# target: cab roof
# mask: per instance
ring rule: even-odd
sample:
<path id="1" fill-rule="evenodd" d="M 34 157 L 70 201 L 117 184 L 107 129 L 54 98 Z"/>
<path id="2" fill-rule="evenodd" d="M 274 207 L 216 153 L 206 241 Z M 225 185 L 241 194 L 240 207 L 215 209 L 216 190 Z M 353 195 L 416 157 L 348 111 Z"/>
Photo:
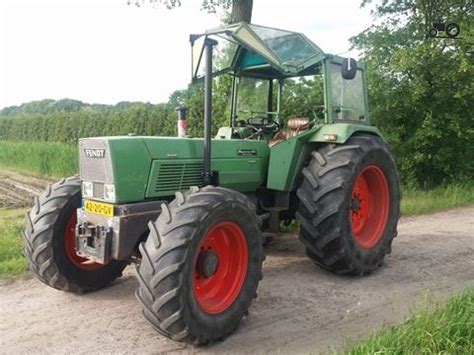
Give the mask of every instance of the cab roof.
<path id="1" fill-rule="evenodd" d="M 215 48 L 214 53 L 215 73 L 220 73 L 224 71 L 231 72 L 237 75 L 258 77 L 281 78 L 315 74 L 319 71 L 320 63 L 326 56 L 323 51 L 303 34 L 285 30 L 245 23 L 239 23 L 210 30 L 203 34 L 190 36 L 193 49 L 193 78 L 199 78 L 202 64 L 201 59 L 203 55 L 204 41 L 207 37 L 217 40 L 218 44 Z"/>

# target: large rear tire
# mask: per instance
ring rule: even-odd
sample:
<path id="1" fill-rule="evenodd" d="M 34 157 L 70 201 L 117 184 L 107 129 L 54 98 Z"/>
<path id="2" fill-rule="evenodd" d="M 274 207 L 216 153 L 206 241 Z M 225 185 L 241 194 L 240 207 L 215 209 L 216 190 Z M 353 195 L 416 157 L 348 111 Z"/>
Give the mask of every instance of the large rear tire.
<path id="1" fill-rule="evenodd" d="M 27 215 L 26 227 L 23 233 L 24 247 L 24 254 L 28 261 L 29 267 L 39 280 L 51 287 L 65 291 L 80 293 L 96 290 L 102 288 L 121 275 L 127 263 L 120 261 L 113 261 L 106 265 L 98 264 L 77 255 L 75 251 L 75 229 L 77 221 L 77 210 L 81 205 L 80 179 L 76 177 L 70 177 L 48 186 L 47 190 L 39 197 L 35 199 L 33 208 Z"/>
<path id="2" fill-rule="evenodd" d="M 233 333 L 246 313 L 253 299 L 257 297 L 256 290 L 262 276 L 263 248 L 263 237 L 260 230 L 260 222 L 255 212 L 255 206 L 243 195 L 235 191 L 209 186 L 201 189 L 192 188 L 186 193 L 176 192 L 176 199 L 169 204 L 162 204 L 162 211 L 156 222 L 150 222 L 150 234 L 146 241 L 139 246 L 142 261 L 135 272 L 140 285 L 136 294 L 143 307 L 143 313 L 157 331 L 172 339 L 198 345 L 222 339 Z"/>
<path id="3" fill-rule="evenodd" d="M 343 145 L 328 144 L 313 152 L 311 162 L 303 170 L 303 181 L 297 192 L 299 207 L 296 215 L 300 225 L 300 239 L 305 244 L 308 256 L 323 268 L 339 274 L 362 275 L 368 274 L 380 266 L 386 254 L 391 252 L 392 239 L 397 235 L 397 225 L 399 217 L 400 195 L 399 178 L 394 159 L 387 145 L 381 138 L 370 135 L 358 135 L 352 137 Z"/>

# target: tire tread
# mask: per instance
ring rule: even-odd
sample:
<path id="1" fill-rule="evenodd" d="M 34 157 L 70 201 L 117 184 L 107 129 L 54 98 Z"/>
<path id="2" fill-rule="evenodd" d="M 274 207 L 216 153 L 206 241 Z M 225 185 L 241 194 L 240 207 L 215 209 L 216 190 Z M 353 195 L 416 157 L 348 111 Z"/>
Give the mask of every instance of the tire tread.
<path id="1" fill-rule="evenodd" d="M 323 268 L 338 274 L 361 275 L 368 274 L 380 266 L 385 255 L 390 253 L 392 240 L 397 235 L 396 223 L 392 223 L 386 239 L 379 253 L 373 257 L 364 259 L 358 257 L 347 242 L 348 238 L 345 231 L 340 228 L 345 201 L 348 186 L 346 182 L 355 175 L 354 169 L 359 157 L 375 149 L 390 158 L 395 169 L 396 193 L 397 205 L 392 217 L 398 221 L 400 193 L 398 185 L 399 178 L 394 159 L 386 143 L 378 137 L 366 134 L 352 136 L 344 145 L 327 144 L 312 153 L 312 160 L 302 171 L 302 182 L 297 191 L 297 196 L 300 202 L 296 217 L 300 224 L 300 233 L 299 237 L 306 247 L 307 255 L 317 264 Z"/>

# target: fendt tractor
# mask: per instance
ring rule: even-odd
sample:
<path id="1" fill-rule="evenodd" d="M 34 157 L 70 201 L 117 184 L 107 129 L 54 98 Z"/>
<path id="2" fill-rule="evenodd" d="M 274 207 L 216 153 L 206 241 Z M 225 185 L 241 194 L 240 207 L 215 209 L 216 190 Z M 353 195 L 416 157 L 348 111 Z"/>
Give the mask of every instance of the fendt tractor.
<path id="1" fill-rule="evenodd" d="M 202 138 L 143 136 L 133 135 L 79 139 L 80 174 L 52 184 L 33 204 L 24 233 L 24 253 L 33 272 L 43 283 L 59 290 L 80 293 L 101 289 L 120 276 L 128 264 L 135 263 L 139 286 L 136 294 L 146 318 L 159 333 L 172 339 L 198 345 L 222 339 L 234 332 L 256 297 L 264 259 L 264 237 L 277 234 L 280 223 L 298 220 L 299 236 L 309 258 L 321 267 L 337 274 L 366 275 L 380 267 L 397 233 L 400 199 L 399 178 L 394 158 L 379 131 L 370 124 L 364 66 L 356 60 L 325 53 L 303 34 L 261 26 L 239 23 L 191 36 L 193 81 L 204 81 L 204 133 Z M 312 117 L 281 117 L 285 89 L 285 84 L 307 76 L 323 81 L 324 99 L 315 103 Z M 229 74 L 232 88 L 228 121 L 212 138 L 212 78 Z"/>

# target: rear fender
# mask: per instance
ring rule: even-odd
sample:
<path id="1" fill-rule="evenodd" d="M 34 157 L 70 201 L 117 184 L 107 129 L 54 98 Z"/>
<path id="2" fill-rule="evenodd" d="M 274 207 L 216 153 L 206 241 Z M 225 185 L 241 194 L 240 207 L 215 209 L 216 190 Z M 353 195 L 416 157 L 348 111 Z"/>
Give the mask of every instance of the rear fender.
<path id="1" fill-rule="evenodd" d="M 372 126 L 344 123 L 337 123 L 335 124 L 328 124 L 315 127 L 302 134 L 284 141 L 273 146 L 270 151 L 269 167 L 267 181 L 267 188 L 279 191 L 292 191 L 296 189 L 296 180 L 304 164 L 309 161 L 311 152 L 321 145 L 330 143 L 337 144 L 343 144 L 353 135 L 360 132 L 376 135 L 382 137 L 380 131 L 376 128 Z"/>

